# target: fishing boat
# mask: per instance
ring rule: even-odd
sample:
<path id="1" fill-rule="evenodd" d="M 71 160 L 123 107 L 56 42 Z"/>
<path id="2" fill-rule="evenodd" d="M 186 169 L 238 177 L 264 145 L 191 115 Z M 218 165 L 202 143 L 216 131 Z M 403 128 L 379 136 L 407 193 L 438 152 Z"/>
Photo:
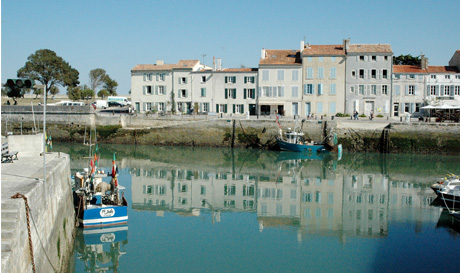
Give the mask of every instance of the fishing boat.
<path id="1" fill-rule="evenodd" d="M 117 176 L 118 170 L 115 161 L 115 153 L 113 156 L 113 164 L 111 173 L 106 174 L 103 170 L 98 170 L 98 157 L 96 152 L 94 156 L 90 161 L 90 167 L 81 172 L 75 174 L 75 180 L 74 201 L 78 223 L 82 228 L 90 228 L 103 227 L 127 224 L 128 217 L 127 212 L 127 202 L 124 196 L 124 187 L 119 185 Z M 103 181 L 103 177 L 110 177 L 110 183 Z"/>
<path id="2" fill-rule="evenodd" d="M 304 134 L 301 128 L 298 124 L 298 120 L 296 120 L 294 129 L 289 128 L 284 134 L 278 118 L 276 120 L 279 127 L 279 135 L 276 140 L 281 150 L 284 151 L 300 152 L 305 154 L 309 156 L 314 156 L 319 153 L 328 153 L 332 151 L 337 152 L 340 156 L 342 152 L 342 145 L 340 144 L 337 145 L 337 135 L 330 133 L 326 138 L 324 142 L 318 143 L 312 140 L 309 141 L 304 139 Z"/>
<path id="3" fill-rule="evenodd" d="M 455 185 L 460 185 L 460 177 L 457 175 L 450 173 L 444 177 L 439 179 L 432 185 L 430 187 L 437 195 L 439 191 L 440 190 L 449 185 L 451 187 Z"/>

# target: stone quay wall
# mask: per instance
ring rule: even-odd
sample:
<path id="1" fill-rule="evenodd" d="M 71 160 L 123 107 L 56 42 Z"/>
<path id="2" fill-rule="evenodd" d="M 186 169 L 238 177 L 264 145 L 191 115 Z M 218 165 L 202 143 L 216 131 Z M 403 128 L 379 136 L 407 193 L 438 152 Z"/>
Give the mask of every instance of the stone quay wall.
<path id="1" fill-rule="evenodd" d="M 70 159 L 67 154 L 59 153 L 47 153 L 45 157 L 46 161 L 46 184 L 44 181 L 43 158 L 40 154 L 43 142 L 43 134 L 24 136 L 8 136 L 9 147 L 15 147 L 19 158 L 12 163 L 2 163 L 2 198 L 1 204 L 2 218 L 1 222 L 2 232 L 2 272 L 32 272 L 32 258 L 29 246 L 29 236 L 27 222 L 26 206 L 23 198 L 15 199 L 11 197 L 19 193 L 27 197 L 28 205 L 30 209 L 29 214 L 30 233 L 32 239 L 33 253 L 36 272 L 65 272 L 71 259 L 74 241 L 75 222 L 70 175 Z M 34 146 L 20 145 L 25 141 L 40 144 Z"/>
<path id="2" fill-rule="evenodd" d="M 210 115 L 184 116 L 133 115 L 102 113 L 86 108 L 85 113 L 77 114 L 47 113 L 47 130 L 52 136 L 53 140 L 78 142 L 82 142 L 88 135 L 89 128 L 97 128 L 97 142 L 120 144 L 198 146 L 244 147 L 268 149 L 276 149 L 276 137 L 280 132 L 274 116 L 261 116 L 257 118 L 253 116 L 248 119 L 240 117 Z M 324 120 L 296 120 L 304 132 L 307 139 L 319 142 L 323 140 L 326 133 L 333 132 L 337 134 L 338 140 L 346 151 L 367 152 L 412 153 L 435 153 L 454 154 L 460 152 L 460 124 L 452 123 L 416 122 L 380 119 L 354 121 L 347 118 L 339 118 L 325 117 Z M 5 112 L 2 107 L 2 122 L 9 121 L 7 129 L 17 135 L 22 128 L 25 132 L 31 129 L 33 120 L 30 114 L 23 113 Z M 295 121 L 291 118 L 280 118 L 280 124 L 284 130 L 295 127 Z M 37 118 L 42 122 L 42 115 Z"/>

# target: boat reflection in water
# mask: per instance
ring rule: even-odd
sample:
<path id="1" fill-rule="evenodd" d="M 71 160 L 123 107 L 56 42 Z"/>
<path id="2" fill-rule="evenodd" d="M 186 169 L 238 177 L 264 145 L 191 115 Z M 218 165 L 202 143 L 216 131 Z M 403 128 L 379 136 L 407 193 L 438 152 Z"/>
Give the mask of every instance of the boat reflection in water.
<path id="1" fill-rule="evenodd" d="M 124 250 L 125 246 L 128 242 L 128 225 L 120 226 L 108 228 L 96 229 L 78 229 L 77 234 L 75 247 L 76 251 L 76 257 L 84 263 L 84 272 L 118 272 L 119 260 L 122 255 L 127 254 Z"/>

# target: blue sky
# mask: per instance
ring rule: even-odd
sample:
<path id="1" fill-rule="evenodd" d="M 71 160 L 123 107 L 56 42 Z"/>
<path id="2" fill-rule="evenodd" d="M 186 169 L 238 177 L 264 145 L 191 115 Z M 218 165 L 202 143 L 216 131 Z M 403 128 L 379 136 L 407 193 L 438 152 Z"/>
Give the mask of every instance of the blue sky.
<path id="1" fill-rule="evenodd" d="M 351 38 L 351 43 L 390 44 L 395 55 L 406 54 L 418 55 L 422 52 L 428 57 L 430 65 L 446 65 L 456 50 L 460 49 L 460 0 L 379 1 L 327 0 L 319 1 L 259 0 L 245 1 L 180 1 L 168 0 L 158 1 L 132 0 L 128 1 L 86 0 L 71 1 L 41 0 L 2 0 L 1 8 L 1 81 L 15 77 L 16 73 L 36 50 L 45 48 L 53 50 L 80 73 L 80 83 L 89 84 L 88 71 L 97 68 L 102 68 L 119 83 L 118 94 L 128 94 L 130 87 L 130 71 L 136 64 L 153 64 L 158 58 L 168 63 L 176 63 L 181 59 L 200 59 L 211 66 L 213 56 L 221 59 L 225 68 L 248 67 L 258 67 L 261 49 L 299 49 L 301 40 L 314 44 L 341 44 L 344 38 Z M 61 87 L 61 94 L 66 92 Z"/>

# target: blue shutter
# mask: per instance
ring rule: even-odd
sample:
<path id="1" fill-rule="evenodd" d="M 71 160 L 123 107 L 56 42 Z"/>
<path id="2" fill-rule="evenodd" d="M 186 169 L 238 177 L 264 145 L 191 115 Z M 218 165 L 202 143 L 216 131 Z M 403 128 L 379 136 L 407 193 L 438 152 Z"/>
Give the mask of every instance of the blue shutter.
<path id="1" fill-rule="evenodd" d="M 312 90 L 311 94 L 314 94 L 315 92 L 315 87 L 314 89 L 315 85 L 313 84 L 311 84 Z"/>
<path id="2" fill-rule="evenodd" d="M 225 89 L 225 99 L 228 99 L 228 89 Z"/>
<path id="3" fill-rule="evenodd" d="M 146 86 L 143 86 L 143 95 L 146 95 Z"/>
<path id="4" fill-rule="evenodd" d="M 244 114 L 244 104 L 241 104 L 241 113 Z"/>
<path id="5" fill-rule="evenodd" d="M 219 104 L 216 104 L 216 113 L 219 113 Z"/>
<path id="6" fill-rule="evenodd" d="M 331 102 L 330 104 L 329 111 L 331 114 L 335 114 L 336 112 L 336 104 L 335 102 Z"/>
<path id="7" fill-rule="evenodd" d="M 315 112 L 319 113 L 323 113 L 323 103 L 321 102 L 317 102 L 317 111 Z"/>
<path id="8" fill-rule="evenodd" d="M 409 94 L 409 86 L 406 85 L 405 88 L 405 95 L 408 96 Z"/>

